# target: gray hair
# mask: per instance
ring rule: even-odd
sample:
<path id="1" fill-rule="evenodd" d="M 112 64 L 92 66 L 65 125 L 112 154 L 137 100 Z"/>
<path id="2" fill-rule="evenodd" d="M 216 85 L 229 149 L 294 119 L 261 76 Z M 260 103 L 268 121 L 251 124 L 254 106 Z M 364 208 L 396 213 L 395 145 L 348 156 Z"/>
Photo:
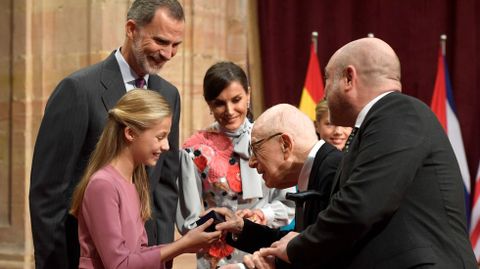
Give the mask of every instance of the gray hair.
<path id="1" fill-rule="evenodd" d="M 185 21 L 184 13 L 183 9 L 180 3 L 176 0 L 135 0 L 132 4 L 127 14 L 127 20 L 132 20 L 136 22 L 139 26 L 143 26 L 151 22 L 156 12 L 159 8 L 163 8 L 167 10 L 170 17 L 178 21 Z"/>

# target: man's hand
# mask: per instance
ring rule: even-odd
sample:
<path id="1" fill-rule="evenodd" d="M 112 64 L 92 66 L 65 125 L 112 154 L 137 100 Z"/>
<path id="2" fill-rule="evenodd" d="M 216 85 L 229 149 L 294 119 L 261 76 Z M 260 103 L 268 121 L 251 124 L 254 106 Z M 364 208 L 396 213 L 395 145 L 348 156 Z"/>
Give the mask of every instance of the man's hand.
<path id="1" fill-rule="evenodd" d="M 273 243 L 272 244 L 269 248 L 264 248 L 260 249 L 260 255 L 264 257 L 266 257 L 270 255 L 276 256 L 277 258 L 281 259 L 286 262 L 290 263 L 287 253 L 286 249 L 288 244 L 292 239 L 298 235 L 298 233 L 296 232 L 290 232 L 281 239 L 280 240 Z"/>
<path id="2" fill-rule="evenodd" d="M 240 217 L 242 218 L 246 218 L 255 223 L 266 225 L 267 223 L 267 221 L 263 212 L 261 209 L 241 209 L 243 210 L 238 210 L 235 214 Z"/>
<path id="3" fill-rule="evenodd" d="M 257 251 L 252 254 L 245 255 L 243 260 L 246 267 L 250 269 L 275 269 L 275 257 L 273 256 L 262 256 L 259 251 Z"/>
<path id="4" fill-rule="evenodd" d="M 217 213 L 221 214 L 225 217 L 226 221 L 218 224 L 216 225 L 216 229 L 219 231 L 226 232 L 230 232 L 234 234 L 239 234 L 243 231 L 244 222 L 243 218 L 242 218 L 238 216 L 232 211 L 226 208 L 213 208 L 212 210 L 216 211 Z"/>
<path id="5" fill-rule="evenodd" d="M 218 268 L 220 269 L 244 269 L 244 267 L 240 264 L 241 265 L 237 264 L 226 264 L 228 265 L 224 265 L 220 267 Z"/>

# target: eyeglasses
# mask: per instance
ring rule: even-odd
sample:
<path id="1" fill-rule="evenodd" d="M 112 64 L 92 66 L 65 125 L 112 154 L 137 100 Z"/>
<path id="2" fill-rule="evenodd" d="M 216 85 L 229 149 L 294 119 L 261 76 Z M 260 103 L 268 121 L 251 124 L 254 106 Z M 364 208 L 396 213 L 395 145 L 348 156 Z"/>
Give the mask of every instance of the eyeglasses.
<path id="1" fill-rule="evenodd" d="M 258 151 L 261 145 L 262 144 L 275 137 L 279 135 L 281 135 L 284 133 L 279 132 L 265 138 L 259 140 L 253 143 L 250 143 L 249 148 L 250 157 L 251 156 L 255 156 L 256 158 L 256 153 L 254 152 Z"/>

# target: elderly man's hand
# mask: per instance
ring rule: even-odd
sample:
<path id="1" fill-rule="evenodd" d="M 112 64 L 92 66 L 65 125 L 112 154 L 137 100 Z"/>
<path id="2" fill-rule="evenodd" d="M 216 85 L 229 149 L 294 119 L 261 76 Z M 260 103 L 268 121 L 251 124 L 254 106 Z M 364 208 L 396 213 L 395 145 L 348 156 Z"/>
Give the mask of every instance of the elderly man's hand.
<path id="1" fill-rule="evenodd" d="M 220 267 L 218 268 L 220 269 L 244 269 L 244 267 L 240 264 L 241 265 L 237 264 L 226 264 L 228 265 L 224 265 Z"/>
<path id="2" fill-rule="evenodd" d="M 288 244 L 292 239 L 298 235 L 298 233 L 296 232 L 290 232 L 281 239 L 280 240 L 273 243 L 272 244 L 269 248 L 264 248 L 260 249 L 260 255 L 266 257 L 272 255 L 286 262 L 290 263 L 287 253 L 286 249 Z"/>
<path id="3" fill-rule="evenodd" d="M 232 211 L 226 208 L 221 207 L 223 208 L 213 208 L 211 209 L 215 211 L 220 214 L 221 214 L 225 217 L 226 221 L 218 224 L 216 226 L 216 230 L 224 232 L 230 232 L 234 234 L 239 234 L 243 231 L 244 222 L 243 218 L 242 218 L 238 216 Z"/>
<path id="4" fill-rule="evenodd" d="M 261 209 L 241 209 L 243 210 L 238 210 L 235 214 L 240 217 L 242 218 L 246 218 L 255 223 L 266 225 L 267 223 L 267 221 L 263 212 Z"/>
<path id="5" fill-rule="evenodd" d="M 243 260 L 245 266 L 250 269 L 275 269 L 275 257 L 273 256 L 262 256 L 259 251 L 257 251 L 252 254 L 245 255 Z"/>

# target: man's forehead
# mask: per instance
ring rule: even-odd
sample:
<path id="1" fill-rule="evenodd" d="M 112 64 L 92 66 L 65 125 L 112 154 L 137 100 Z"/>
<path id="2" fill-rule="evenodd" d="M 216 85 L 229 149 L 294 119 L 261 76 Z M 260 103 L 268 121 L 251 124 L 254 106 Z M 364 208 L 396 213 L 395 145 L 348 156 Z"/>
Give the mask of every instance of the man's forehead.
<path id="1" fill-rule="evenodd" d="M 258 135 L 258 132 L 256 128 L 255 129 L 255 125 L 252 130 L 251 136 L 251 140 L 259 140 L 257 139 Z"/>
<path id="2" fill-rule="evenodd" d="M 334 65 L 335 64 L 335 60 L 336 58 L 334 54 L 330 59 L 325 67 L 325 72 L 330 72 L 330 71 Z"/>
<path id="3" fill-rule="evenodd" d="M 261 126 L 260 126 L 256 123 L 255 123 L 252 129 L 251 138 L 252 142 L 254 142 L 260 139 L 261 139 L 263 133 L 262 130 Z"/>

